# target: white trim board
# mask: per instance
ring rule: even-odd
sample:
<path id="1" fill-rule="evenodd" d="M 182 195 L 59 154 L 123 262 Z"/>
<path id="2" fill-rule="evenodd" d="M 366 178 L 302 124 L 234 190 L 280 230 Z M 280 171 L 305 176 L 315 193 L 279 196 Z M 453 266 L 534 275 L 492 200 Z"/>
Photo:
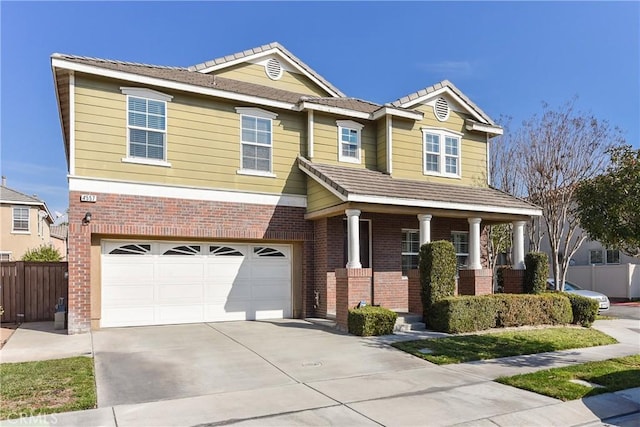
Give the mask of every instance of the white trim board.
<path id="1" fill-rule="evenodd" d="M 78 192 L 97 193 L 118 194 L 151 197 L 159 197 L 179 199 L 212 201 L 219 202 L 242 203 L 274 206 L 307 207 L 307 197 L 302 195 L 257 193 L 211 189 L 138 183 L 69 176 L 69 190 Z"/>

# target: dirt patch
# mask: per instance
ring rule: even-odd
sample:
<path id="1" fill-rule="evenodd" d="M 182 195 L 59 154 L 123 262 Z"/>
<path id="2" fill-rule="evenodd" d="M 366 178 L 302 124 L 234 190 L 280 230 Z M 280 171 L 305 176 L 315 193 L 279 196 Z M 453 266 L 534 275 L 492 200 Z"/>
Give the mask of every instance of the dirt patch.
<path id="1" fill-rule="evenodd" d="M 18 326 L 17 324 L 3 324 L 0 328 L 0 348 L 2 348 L 12 335 L 14 333 Z"/>

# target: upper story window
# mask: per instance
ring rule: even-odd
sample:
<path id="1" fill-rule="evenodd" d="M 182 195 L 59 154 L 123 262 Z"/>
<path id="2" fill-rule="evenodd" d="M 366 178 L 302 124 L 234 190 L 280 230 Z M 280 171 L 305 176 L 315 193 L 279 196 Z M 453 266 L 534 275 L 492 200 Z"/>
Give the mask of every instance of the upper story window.
<path id="1" fill-rule="evenodd" d="M 278 115 L 258 108 L 247 108 L 239 107 L 235 109 L 240 115 L 241 137 L 241 165 L 237 173 L 266 176 L 274 176 L 272 167 L 273 147 L 272 122 Z"/>
<path id="2" fill-rule="evenodd" d="M 30 229 L 29 212 L 30 210 L 28 206 L 16 206 L 12 208 L 13 214 L 13 224 L 12 231 L 20 233 L 29 233 Z"/>
<path id="3" fill-rule="evenodd" d="M 359 163 L 361 162 L 361 131 L 364 126 L 354 121 L 346 120 L 340 120 L 336 122 L 338 129 L 338 160 L 342 162 Z"/>
<path id="4" fill-rule="evenodd" d="M 461 176 L 460 165 L 461 160 L 460 151 L 461 138 L 462 134 L 443 129 L 433 128 L 422 128 L 423 135 L 424 157 L 423 173 L 430 175 L 438 175 L 458 178 Z"/>
<path id="5" fill-rule="evenodd" d="M 618 250 L 612 249 L 608 249 L 606 252 L 606 260 L 607 264 L 619 264 L 620 262 L 620 251 Z"/>
<path id="6" fill-rule="evenodd" d="M 603 254 L 602 250 L 597 249 L 599 250 L 590 250 L 589 255 L 589 263 L 592 264 L 603 264 Z"/>
<path id="7" fill-rule="evenodd" d="M 121 88 L 123 94 L 127 95 L 127 157 L 122 161 L 170 166 L 167 162 L 167 103 L 173 97 L 152 90 L 139 88 Z"/>

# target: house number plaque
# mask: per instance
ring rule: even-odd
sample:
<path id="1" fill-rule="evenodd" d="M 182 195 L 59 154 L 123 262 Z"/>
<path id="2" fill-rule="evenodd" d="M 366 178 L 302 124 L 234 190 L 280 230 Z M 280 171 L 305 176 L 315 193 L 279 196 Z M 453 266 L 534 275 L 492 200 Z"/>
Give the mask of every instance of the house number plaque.
<path id="1" fill-rule="evenodd" d="M 97 195 L 83 194 L 80 196 L 80 201 L 83 202 L 88 202 L 93 203 L 97 202 Z"/>

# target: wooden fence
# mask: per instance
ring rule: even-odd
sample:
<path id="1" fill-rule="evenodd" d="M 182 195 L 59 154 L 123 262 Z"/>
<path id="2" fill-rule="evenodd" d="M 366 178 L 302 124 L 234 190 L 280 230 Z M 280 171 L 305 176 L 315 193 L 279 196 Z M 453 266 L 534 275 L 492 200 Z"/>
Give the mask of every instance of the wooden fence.
<path id="1" fill-rule="evenodd" d="M 0 262 L 0 306 L 4 308 L 4 313 L 0 318 L 1 322 L 6 323 L 45 321 L 54 319 L 55 306 L 60 297 L 64 298 L 65 307 L 68 301 L 68 283 L 67 276 L 68 262 L 20 262 Z"/>

